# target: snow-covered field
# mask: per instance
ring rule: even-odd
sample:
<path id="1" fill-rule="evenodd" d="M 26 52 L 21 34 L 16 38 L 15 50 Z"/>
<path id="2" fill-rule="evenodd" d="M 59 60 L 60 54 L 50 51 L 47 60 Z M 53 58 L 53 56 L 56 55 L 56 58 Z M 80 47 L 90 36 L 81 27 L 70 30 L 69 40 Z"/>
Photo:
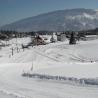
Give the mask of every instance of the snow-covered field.
<path id="1" fill-rule="evenodd" d="M 30 38 L 20 38 L 16 39 L 11 39 L 8 43 L 12 44 L 10 46 L 4 47 L 0 50 L 0 98 L 97 98 L 98 96 L 98 85 L 76 84 L 78 83 L 69 83 L 65 81 L 60 81 L 35 78 L 23 77 L 22 74 L 25 73 L 46 75 L 53 76 L 71 77 L 79 79 L 83 78 L 87 79 L 89 78 L 98 80 L 98 50 L 98 39 L 89 41 L 81 41 L 76 43 L 78 44 L 74 45 L 68 45 L 68 41 L 62 42 L 52 43 L 45 45 L 36 46 L 32 47 L 29 47 L 29 49 L 21 49 L 21 44 L 26 44 L 30 42 Z M 15 55 L 11 56 L 12 52 L 11 50 L 13 46 L 14 51 L 13 54 Z M 17 46 L 19 49 L 18 53 L 17 51 Z"/>

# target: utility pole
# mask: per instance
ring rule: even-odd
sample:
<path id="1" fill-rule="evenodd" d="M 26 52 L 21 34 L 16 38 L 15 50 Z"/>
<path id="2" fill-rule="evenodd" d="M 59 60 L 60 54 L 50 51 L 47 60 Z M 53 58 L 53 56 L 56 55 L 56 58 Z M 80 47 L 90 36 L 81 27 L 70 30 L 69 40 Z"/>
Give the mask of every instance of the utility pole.
<path id="1" fill-rule="evenodd" d="M 33 71 L 33 63 L 32 61 L 32 65 L 30 70 Z"/>
<path id="2" fill-rule="evenodd" d="M 13 47 L 11 48 L 12 56 L 14 55 L 14 51 Z"/>

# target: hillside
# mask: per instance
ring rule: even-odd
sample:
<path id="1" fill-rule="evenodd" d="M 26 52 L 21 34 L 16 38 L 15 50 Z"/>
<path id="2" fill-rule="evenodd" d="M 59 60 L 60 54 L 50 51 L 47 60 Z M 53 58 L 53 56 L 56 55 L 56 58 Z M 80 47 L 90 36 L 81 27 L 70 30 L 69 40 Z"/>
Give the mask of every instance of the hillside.
<path id="1" fill-rule="evenodd" d="M 98 12 L 97 10 L 87 9 L 77 8 L 79 9 L 74 9 L 60 10 L 52 12 L 41 14 L 40 15 L 31 17 L 21 20 L 15 22 L 1 27 L 0 29 L 6 30 L 10 30 L 25 31 L 38 31 L 42 30 L 55 31 L 73 30 L 75 31 L 78 30 L 84 30 L 93 29 L 97 27 L 98 27 Z"/>

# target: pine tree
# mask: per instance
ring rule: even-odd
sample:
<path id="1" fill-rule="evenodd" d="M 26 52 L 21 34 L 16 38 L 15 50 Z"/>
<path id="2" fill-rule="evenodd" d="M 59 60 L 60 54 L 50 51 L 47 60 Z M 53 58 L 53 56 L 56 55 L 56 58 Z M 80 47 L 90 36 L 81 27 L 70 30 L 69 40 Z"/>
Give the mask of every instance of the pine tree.
<path id="1" fill-rule="evenodd" d="M 71 45 L 72 44 L 76 44 L 75 34 L 76 33 L 72 32 L 70 37 L 69 44 Z"/>

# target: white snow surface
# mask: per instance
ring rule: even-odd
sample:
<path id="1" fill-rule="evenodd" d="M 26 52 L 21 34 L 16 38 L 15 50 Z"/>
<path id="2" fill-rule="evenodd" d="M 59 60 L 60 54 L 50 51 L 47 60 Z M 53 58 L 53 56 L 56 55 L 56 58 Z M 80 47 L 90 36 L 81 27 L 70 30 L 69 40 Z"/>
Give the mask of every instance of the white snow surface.
<path id="1" fill-rule="evenodd" d="M 70 45 L 69 46 L 68 41 L 62 42 L 52 43 L 45 45 L 36 46 L 32 47 L 29 47 L 29 49 L 25 49 L 24 52 L 21 48 L 21 43 L 26 44 L 30 42 L 30 38 L 22 38 L 18 39 L 13 39 L 8 42 L 12 45 L 5 47 L 1 48 L 0 53 L 0 98 L 97 98 L 98 96 L 98 86 L 84 85 L 68 84 L 64 82 L 43 80 L 31 78 L 22 77 L 22 73 L 26 72 L 29 73 L 34 73 L 51 75 L 55 76 L 55 75 L 68 77 L 81 78 L 98 78 L 98 51 L 97 53 L 98 47 L 98 39 L 89 41 L 81 41 L 76 43 L 78 44 L 74 45 Z M 11 54 L 11 47 L 15 48 L 13 57 Z M 17 53 L 16 49 L 17 45 L 20 49 L 21 50 Z M 33 71 L 31 71 L 32 66 L 33 64 Z"/>

